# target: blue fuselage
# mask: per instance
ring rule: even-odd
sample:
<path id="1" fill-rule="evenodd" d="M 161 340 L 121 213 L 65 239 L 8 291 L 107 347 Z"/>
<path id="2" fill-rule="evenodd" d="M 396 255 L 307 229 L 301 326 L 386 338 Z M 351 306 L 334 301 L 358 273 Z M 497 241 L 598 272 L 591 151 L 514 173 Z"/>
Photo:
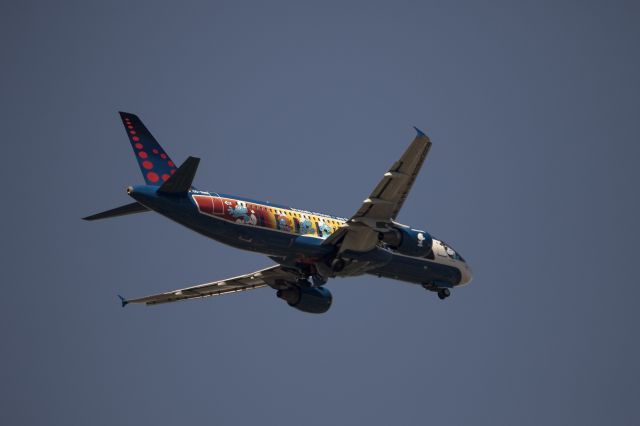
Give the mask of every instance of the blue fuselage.
<path id="1" fill-rule="evenodd" d="M 128 188 L 129 195 L 144 206 L 192 230 L 222 243 L 241 249 L 260 253 L 268 256 L 282 264 L 311 264 L 326 261 L 334 256 L 337 249 L 332 245 L 323 245 L 324 239 L 345 219 L 290 208 L 274 204 L 214 193 L 193 190 L 184 195 L 174 195 L 157 193 L 158 186 L 140 185 Z M 371 262 L 372 267 L 365 273 L 418 284 L 435 284 L 440 287 L 451 287 L 466 283 L 467 267 L 465 263 L 446 254 L 450 249 L 438 240 L 434 240 L 434 250 L 430 257 L 406 256 L 383 247 L 378 247 L 370 252 L 360 253 L 361 261 Z M 202 203 L 195 197 L 211 197 L 220 207 L 211 206 L 211 215 L 203 210 Z M 313 223 L 313 227 L 306 228 L 305 222 Z M 242 215 L 236 212 L 243 207 Z M 442 251 L 436 244 L 442 244 Z"/>

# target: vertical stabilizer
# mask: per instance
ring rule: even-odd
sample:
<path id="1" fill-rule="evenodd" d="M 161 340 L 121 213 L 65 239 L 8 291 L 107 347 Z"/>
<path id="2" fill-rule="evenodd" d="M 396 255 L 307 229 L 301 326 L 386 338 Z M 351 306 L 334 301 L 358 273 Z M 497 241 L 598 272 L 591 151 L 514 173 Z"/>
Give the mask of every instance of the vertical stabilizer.
<path id="1" fill-rule="evenodd" d="M 147 185 L 160 185 L 169 179 L 172 174 L 176 172 L 176 167 L 171 159 L 142 122 L 136 115 L 120 111 L 120 115 L 143 176 Z"/>

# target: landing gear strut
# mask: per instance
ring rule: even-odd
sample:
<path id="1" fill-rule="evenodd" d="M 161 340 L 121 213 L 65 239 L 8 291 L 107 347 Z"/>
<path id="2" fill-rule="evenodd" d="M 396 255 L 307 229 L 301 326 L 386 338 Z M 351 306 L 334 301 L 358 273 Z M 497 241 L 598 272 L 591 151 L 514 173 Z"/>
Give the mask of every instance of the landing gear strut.
<path id="1" fill-rule="evenodd" d="M 331 263 L 331 268 L 333 272 L 337 273 L 342 271 L 346 265 L 345 261 L 342 259 L 338 257 L 336 257 Z"/>
<path id="2" fill-rule="evenodd" d="M 327 282 L 327 278 L 319 274 L 315 274 L 310 277 L 314 287 L 320 287 L 326 284 Z"/>

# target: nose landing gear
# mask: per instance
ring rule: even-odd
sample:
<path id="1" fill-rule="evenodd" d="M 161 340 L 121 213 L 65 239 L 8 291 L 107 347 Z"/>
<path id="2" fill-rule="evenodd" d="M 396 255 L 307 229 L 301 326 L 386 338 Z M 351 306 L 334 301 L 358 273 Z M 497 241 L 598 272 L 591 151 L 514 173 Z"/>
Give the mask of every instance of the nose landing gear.
<path id="1" fill-rule="evenodd" d="M 434 292 L 436 292 L 439 299 L 443 300 L 447 298 L 451 295 L 450 289 L 446 287 L 440 287 L 436 284 L 432 283 L 427 283 L 422 285 L 424 289 Z"/>
<path id="2" fill-rule="evenodd" d="M 437 291 L 437 294 L 440 300 L 443 300 L 449 297 L 450 295 L 450 290 L 447 288 L 442 288 Z"/>

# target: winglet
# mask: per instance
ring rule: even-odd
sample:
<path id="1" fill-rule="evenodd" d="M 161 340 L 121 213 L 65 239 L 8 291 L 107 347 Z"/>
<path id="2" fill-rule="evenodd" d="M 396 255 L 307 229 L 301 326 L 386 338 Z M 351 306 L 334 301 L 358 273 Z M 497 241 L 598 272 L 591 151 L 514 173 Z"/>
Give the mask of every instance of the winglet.
<path id="1" fill-rule="evenodd" d="M 414 126 L 413 128 L 415 129 L 417 133 L 417 137 L 424 137 L 426 136 L 424 132 L 421 131 L 421 130 Z"/>
<path id="2" fill-rule="evenodd" d="M 119 295 L 118 294 L 118 298 L 122 301 L 121 302 L 123 308 L 129 303 L 123 296 Z"/>

